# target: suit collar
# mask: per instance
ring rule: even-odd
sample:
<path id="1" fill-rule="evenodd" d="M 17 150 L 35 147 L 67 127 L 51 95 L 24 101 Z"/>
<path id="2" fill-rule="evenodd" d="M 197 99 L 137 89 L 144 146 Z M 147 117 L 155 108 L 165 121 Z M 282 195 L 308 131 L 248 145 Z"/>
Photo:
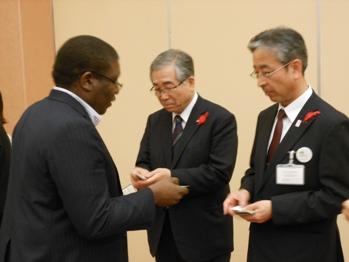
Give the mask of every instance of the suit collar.
<path id="1" fill-rule="evenodd" d="M 305 104 L 296 118 L 277 149 L 272 160 L 266 168 L 265 173 L 263 176 L 263 181 L 262 185 L 271 178 L 274 179 L 276 165 L 283 162 L 287 161 L 288 157 L 288 151 L 292 150 L 297 141 L 301 138 L 306 131 L 316 120 L 316 118 L 312 118 L 312 119 L 306 122 L 303 121 L 305 115 L 309 112 L 318 110 L 320 105 L 319 103 L 320 99 L 314 92 Z M 266 123 L 262 130 L 270 130 L 265 132 L 264 131 L 264 135 L 269 137 L 271 128 L 270 125 L 270 118 L 274 119 L 277 110 L 277 106 L 278 105 L 274 106 L 267 117 Z M 265 141 L 269 141 L 265 138 L 263 149 L 265 149 L 263 157 L 258 161 L 264 160 L 264 163 L 259 162 L 260 166 L 265 166 L 266 154 L 268 145 Z M 298 127 L 297 122 L 301 120 L 301 124 Z M 268 128 L 270 129 L 264 129 L 264 128 Z"/>
<path id="2" fill-rule="evenodd" d="M 277 163 L 282 160 L 282 156 L 288 155 L 288 151 L 290 151 L 295 143 L 296 143 L 307 129 L 312 125 L 316 118 L 311 119 L 310 121 L 304 122 L 303 120 L 305 115 L 309 112 L 317 110 L 319 106 L 317 102 L 317 96 L 314 92 L 309 99 L 305 104 L 292 124 L 290 128 L 281 142 L 276 152 L 273 162 Z M 300 124 L 296 123 L 300 120 Z"/>
<path id="3" fill-rule="evenodd" d="M 172 114 L 168 112 L 164 109 L 163 108 L 160 112 L 158 122 L 159 123 L 157 127 L 157 138 L 159 142 L 164 159 L 165 165 L 167 167 L 171 167 L 172 155 Z"/>
<path id="4" fill-rule="evenodd" d="M 89 118 L 89 116 L 88 114 L 82 105 L 74 98 L 66 93 L 52 89 L 48 97 L 48 99 L 53 100 L 64 103 L 68 105 L 80 114 L 85 118 Z"/>
<path id="5" fill-rule="evenodd" d="M 193 109 L 196 103 L 198 98 L 198 95 L 195 91 L 194 97 L 193 95 L 192 99 L 188 105 L 183 111 L 180 115 L 179 113 L 180 116 L 183 120 L 185 124 L 187 123 L 190 116 L 191 112 Z M 177 115 L 176 113 L 172 113 L 172 120 Z"/>
<path id="6" fill-rule="evenodd" d="M 205 100 L 199 96 L 198 97 L 197 101 L 194 106 L 190 115 L 187 123 L 183 131 L 183 133 L 181 137 L 178 141 L 173 147 L 172 164 L 172 168 L 174 168 L 177 164 L 179 159 L 185 148 L 198 129 L 199 129 L 200 125 L 198 125 L 196 121 L 199 117 L 202 114 L 207 111 L 207 104 Z"/>
<path id="7" fill-rule="evenodd" d="M 88 120 L 92 124 L 91 120 L 88 114 L 83 106 L 74 98 L 68 94 L 64 92 L 59 91 L 52 89 L 48 97 L 48 99 L 57 101 L 68 105 L 74 110 L 79 113 L 82 117 Z M 97 134 L 100 139 L 101 145 L 102 145 L 106 155 L 110 162 L 113 166 L 116 173 L 117 174 L 119 173 L 118 172 L 114 162 L 103 140 L 97 131 Z M 112 181 L 116 181 L 116 186 L 117 186 L 119 193 L 117 194 L 122 194 L 122 192 L 120 180 L 118 175 L 114 176 L 108 176 L 109 181 L 111 182 L 114 186 L 115 182 L 112 183 Z M 113 191 L 113 187 L 110 189 Z"/>
<path id="8" fill-rule="evenodd" d="M 295 100 L 287 106 L 284 108 L 283 108 L 287 116 L 291 122 L 295 122 L 294 121 L 306 103 L 314 92 L 313 91 L 310 86 L 309 86 L 302 95 L 301 95 Z M 279 104 L 279 108 L 282 108 L 281 104 L 280 106 Z"/>
<path id="9" fill-rule="evenodd" d="M 48 97 L 48 99 L 49 99 L 61 102 L 67 104 L 71 107 L 76 111 L 83 115 L 88 117 L 87 113 L 83 106 L 73 97 L 67 93 L 53 89 L 52 89 Z"/>
<path id="10" fill-rule="evenodd" d="M 263 152 L 262 151 L 263 157 L 260 157 L 259 161 L 262 161 L 258 164 L 260 164 L 263 166 L 265 165 L 267 157 L 267 152 L 269 141 L 274 123 L 275 117 L 278 111 L 278 104 L 276 104 L 271 107 L 269 111 L 265 116 L 260 122 L 260 130 L 262 130 L 260 141 L 258 141 L 259 145 L 259 148 L 262 148 Z"/>
<path id="11" fill-rule="evenodd" d="M 71 91 L 67 89 L 59 87 L 54 87 L 54 90 L 65 93 L 72 97 L 82 105 L 90 118 L 92 122 L 95 126 L 97 126 L 101 120 L 102 116 L 96 112 L 94 108 L 93 108 L 85 101 L 80 97 Z"/>

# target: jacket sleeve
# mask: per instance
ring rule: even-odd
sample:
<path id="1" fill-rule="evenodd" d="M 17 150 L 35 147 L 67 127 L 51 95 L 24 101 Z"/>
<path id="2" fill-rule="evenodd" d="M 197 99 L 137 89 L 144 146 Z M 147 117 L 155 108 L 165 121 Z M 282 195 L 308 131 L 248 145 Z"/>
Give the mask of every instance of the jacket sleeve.
<path id="1" fill-rule="evenodd" d="M 244 175 L 241 179 L 241 184 L 240 189 L 245 189 L 249 191 L 251 200 L 253 200 L 254 196 L 254 191 L 255 185 L 254 180 L 255 182 L 255 162 L 254 164 L 255 159 L 255 155 L 257 139 L 257 135 L 259 131 L 258 127 L 260 122 L 261 114 L 260 114 L 258 118 L 256 128 L 254 140 L 250 158 L 250 167 L 246 170 Z"/>
<path id="2" fill-rule="evenodd" d="M 150 143 L 149 139 L 151 127 L 150 126 L 151 124 L 150 117 L 148 117 L 146 126 L 140 145 L 140 147 L 136 162 L 136 166 L 141 167 L 150 171 L 151 171 L 150 149 Z"/>

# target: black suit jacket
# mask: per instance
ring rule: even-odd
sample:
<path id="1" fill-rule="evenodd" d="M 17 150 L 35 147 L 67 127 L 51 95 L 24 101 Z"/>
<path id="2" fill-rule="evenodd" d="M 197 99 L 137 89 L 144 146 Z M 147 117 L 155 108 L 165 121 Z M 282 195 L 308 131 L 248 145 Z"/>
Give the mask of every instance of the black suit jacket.
<path id="1" fill-rule="evenodd" d="M 233 250 L 233 237 L 232 219 L 223 215 L 222 203 L 229 191 L 229 183 L 235 163 L 237 148 L 237 141 L 236 124 L 234 116 L 223 108 L 198 96 L 199 97 L 191 113 L 182 135 L 172 150 L 172 114 L 162 109 L 149 116 L 145 132 L 142 140 L 136 165 L 151 170 L 161 167 L 171 169 L 172 176 L 178 177 L 181 185 L 189 185 L 189 194 L 182 199 L 180 203 L 168 209 L 171 226 L 177 247 L 182 257 L 188 261 L 197 261 L 206 260 L 222 254 L 229 253 Z M 165 210 L 158 208 L 155 223 L 148 231 L 148 237 L 151 254 L 156 255 L 164 220 Z M 209 116 L 203 125 L 199 125 L 195 122 L 203 112 L 208 112 Z"/>
<path id="2" fill-rule="evenodd" d="M 277 261 L 289 262 L 318 261 L 325 262 L 344 261 L 336 222 L 336 217 L 340 210 L 341 201 L 348 197 L 349 173 L 349 122 L 347 117 L 339 112 L 313 93 L 297 117 L 280 144 L 270 164 L 266 167 L 266 156 L 269 139 L 278 105 L 274 105 L 261 112 L 258 118 L 256 133 L 251 157 L 250 166 L 242 180 L 242 187 L 248 190 L 252 197 L 251 202 L 268 199 L 272 201 L 272 220 L 262 224 L 251 223 L 250 230 L 250 239 L 248 255 L 248 261 L 268 262 Z M 298 149 L 305 146 L 312 150 L 313 156 L 311 160 L 305 164 L 305 184 L 300 186 L 290 185 L 276 185 L 276 165 L 288 163 L 288 151 Z M 307 122 L 303 121 L 298 128 L 295 124 L 299 118 L 303 120 L 306 113 L 317 110 L 321 113 Z M 295 164 L 303 164 L 298 162 L 295 158 Z"/>
<path id="3" fill-rule="evenodd" d="M 5 261 L 18 262 L 56 262 L 94 262 L 101 261 L 105 262 L 128 261 L 126 231 L 149 227 L 156 211 L 152 192 L 148 189 L 139 191 L 141 192 L 123 197 L 117 170 L 103 141 L 84 109 L 75 99 L 65 93 L 53 90 L 49 97 L 29 107 L 16 125 L 13 137 L 13 153 L 8 194 L 0 237 L 0 261 Z"/>
<path id="4" fill-rule="evenodd" d="M 8 136 L 2 124 L 0 122 L 0 223 L 1 223 L 6 196 L 8 180 L 9 172 L 10 161 L 11 149 L 11 144 Z"/>

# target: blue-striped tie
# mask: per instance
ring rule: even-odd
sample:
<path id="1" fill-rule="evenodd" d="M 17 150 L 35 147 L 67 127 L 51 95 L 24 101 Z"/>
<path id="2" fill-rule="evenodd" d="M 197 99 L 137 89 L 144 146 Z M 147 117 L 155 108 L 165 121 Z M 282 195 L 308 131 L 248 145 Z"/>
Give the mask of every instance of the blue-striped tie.
<path id="1" fill-rule="evenodd" d="M 173 131 L 172 138 L 173 143 L 172 141 L 173 146 L 177 141 L 178 141 L 181 136 L 183 131 L 182 122 L 183 121 L 181 117 L 178 115 L 176 115 L 174 119 L 175 123 L 175 127 Z"/>

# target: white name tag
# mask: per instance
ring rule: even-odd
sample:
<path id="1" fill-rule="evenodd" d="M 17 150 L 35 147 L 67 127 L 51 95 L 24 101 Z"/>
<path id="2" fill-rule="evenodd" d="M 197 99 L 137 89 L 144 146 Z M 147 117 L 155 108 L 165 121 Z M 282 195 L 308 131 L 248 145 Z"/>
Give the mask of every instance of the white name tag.
<path id="1" fill-rule="evenodd" d="M 304 185 L 304 165 L 286 164 L 278 164 L 276 170 L 276 184 L 285 185 Z"/>

